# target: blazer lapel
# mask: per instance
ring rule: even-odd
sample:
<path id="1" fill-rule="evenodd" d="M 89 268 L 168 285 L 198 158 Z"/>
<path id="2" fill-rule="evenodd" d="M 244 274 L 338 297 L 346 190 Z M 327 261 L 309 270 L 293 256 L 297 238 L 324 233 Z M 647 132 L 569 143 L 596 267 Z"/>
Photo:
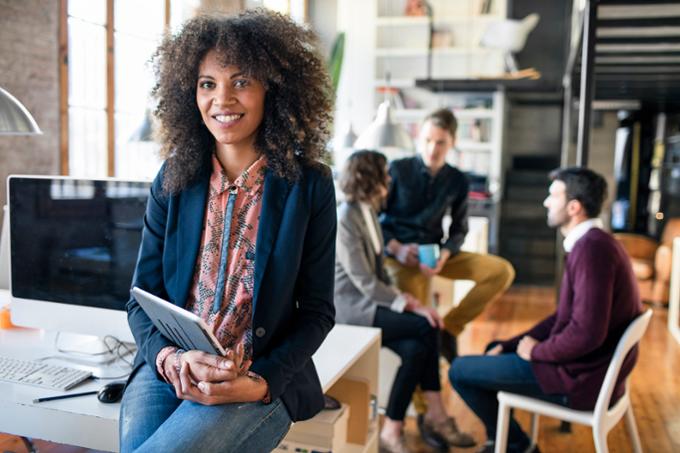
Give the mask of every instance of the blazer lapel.
<path id="1" fill-rule="evenodd" d="M 178 233 L 177 256 L 177 279 L 178 283 L 177 292 L 178 298 L 175 303 L 185 306 L 190 286 L 193 280 L 195 266 L 200 244 L 208 192 L 209 178 L 206 178 L 182 192 L 179 202 L 179 213 L 177 224 Z"/>
<path id="2" fill-rule="evenodd" d="M 357 203 L 352 203 L 352 213 L 353 221 L 359 228 L 361 230 L 362 240 L 364 248 L 368 255 L 368 260 L 374 272 L 376 270 L 375 255 L 374 247 L 370 237 L 369 228 L 370 228 L 366 223 L 363 213 L 359 204 Z"/>
<path id="3" fill-rule="evenodd" d="M 253 302 L 253 316 L 257 305 L 260 286 L 262 282 L 269 258 L 275 242 L 281 222 L 286 198 L 290 189 L 288 182 L 272 173 L 271 170 L 267 169 L 265 179 L 263 198 L 257 236 L 255 259 L 255 268 Z"/>

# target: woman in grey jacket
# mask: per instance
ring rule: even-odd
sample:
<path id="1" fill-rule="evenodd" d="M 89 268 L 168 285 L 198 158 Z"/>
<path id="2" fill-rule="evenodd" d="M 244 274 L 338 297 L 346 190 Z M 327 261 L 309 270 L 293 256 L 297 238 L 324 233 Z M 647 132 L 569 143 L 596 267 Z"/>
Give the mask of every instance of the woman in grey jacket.
<path id="1" fill-rule="evenodd" d="M 386 196 L 389 183 L 386 157 L 378 152 L 363 150 L 353 153 L 348 159 L 341 178 L 341 188 L 347 197 L 338 210 L 338 230 L 336 242 L 335 293 L 336 321 L 342 323 L 378 327 L 382 330 L 383 345 L 398 354 L 402 361 L 391 390 L 384 423 L 380 435 L 381 452 L 408 452 L 403 439 L 403 420 L 414 390 L 420 385 L 429 408 L 424 421 L 451 445 L 468 447 L 475 444 L 469 435 L 459 432 L 453 419 L 447 416 L 442 403 L 438 367 L 438 355 L 437 330 L 443 327 L 442 321 L 435 309 L 424 306 L 410 294 L 402 293 L 391 284 L 383 266 L 384 242 L 376 213 Z"/>

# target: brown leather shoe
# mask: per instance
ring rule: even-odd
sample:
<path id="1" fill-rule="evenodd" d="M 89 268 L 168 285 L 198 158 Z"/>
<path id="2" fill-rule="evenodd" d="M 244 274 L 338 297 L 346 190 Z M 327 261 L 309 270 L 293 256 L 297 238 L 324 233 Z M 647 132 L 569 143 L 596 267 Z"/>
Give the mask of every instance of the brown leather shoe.
<path id="1" fill-rule="evenodd" d="M 463 447 L 461 448 L 473 447 L 476 443 L 473 438 L 469 434 L 461 432 L 458 428 L 454 418 L 448 417 L 443 421 L 438 423 L 425 417 L 424 423 L 444 438 L 450 446 Z"/>

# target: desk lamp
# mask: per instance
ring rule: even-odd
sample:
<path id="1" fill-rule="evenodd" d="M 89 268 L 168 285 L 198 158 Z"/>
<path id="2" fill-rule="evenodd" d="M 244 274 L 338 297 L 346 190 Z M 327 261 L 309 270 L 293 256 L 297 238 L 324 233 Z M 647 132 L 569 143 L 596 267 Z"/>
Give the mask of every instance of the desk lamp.
<path id="1" fill-rule="evenodd" d="M 390 74 L 386 73 L 387 87 L 385 99 L 379 106 L 374 120 L 365 131 L 361 133 L 354 144 L 354 149 L 365 149 L 389 151 L 390 149 L 414 151 L 414 145 L 410 136 L 400 124 L 394 122 L 391 111 L 392 107 L 390 99 Z"/>
<path id="2" fill-rule="evenodd" d="M 28 110 L 17 99 L 4 89 L 0 87 L 0 135 L 37 135 L 42 133 L 36 122 Z"/>
<path id="3" fill-rule="evenodd" d="M 359 136 L 354 145 L 354 149 L 368 149 L 377 150 L 383 148 L 395 148 L 403 150 L 413 150 L 414 147 L 412 139 L 402 126 L 394 122 L 391 111 L 391 105 L 389 100 L 385 100 L 379 105 L 375 119 L 363 133 Z"/>

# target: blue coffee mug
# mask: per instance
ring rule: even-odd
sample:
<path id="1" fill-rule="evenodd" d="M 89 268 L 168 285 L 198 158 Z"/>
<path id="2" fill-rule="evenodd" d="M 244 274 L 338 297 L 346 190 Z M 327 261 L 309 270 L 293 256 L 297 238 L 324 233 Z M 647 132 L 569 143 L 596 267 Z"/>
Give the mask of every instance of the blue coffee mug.
<path id="1" fill-rule="evenodd" d="M 418 246 L 419 262 L 431 268 L 435 268 L 440 255 L 440 249 L 438 244 L 422 244 Z"/>

